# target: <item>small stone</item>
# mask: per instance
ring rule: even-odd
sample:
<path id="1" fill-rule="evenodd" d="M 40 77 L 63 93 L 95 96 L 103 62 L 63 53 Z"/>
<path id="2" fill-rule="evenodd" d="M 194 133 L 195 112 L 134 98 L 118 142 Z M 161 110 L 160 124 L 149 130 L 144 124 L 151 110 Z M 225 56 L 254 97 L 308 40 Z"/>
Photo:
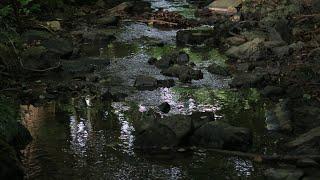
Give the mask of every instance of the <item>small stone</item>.
<path id="1" fill-rule="evenodd" d="M 186 149 L 184 148 L 181 148 L 177 149 L 177 152 L 186 152 Z"/>
<path id="2" fill-rule="evenodd" d="M 163 103 L 162 104 L 158 106 L 159 110 L 164 113 L 168 113 L 171 109 L 171 107 L 169 103 L 165 102 Z"/>
<path id="3" fill-rule="evenodd" d="M 168 151 L 166 150 L 170 150 L 170 147 L 166 146 L 164 146 L 160 148 L 162 149 L 160 150 Z"/>
<path id="4" fill-rule="evenodd" d="M 43 95 L 39 95 L 39 99 L 43 100 L 44 98 L 45 100 L 45 96 Z"/>
<path id="5" fill-rule="evenodd" d="M 54 31 L 60 31 L 61 29 L 61 25 L 59 21 L 49 21 L 45 24 L 47 24 L 48 28 Z"/>

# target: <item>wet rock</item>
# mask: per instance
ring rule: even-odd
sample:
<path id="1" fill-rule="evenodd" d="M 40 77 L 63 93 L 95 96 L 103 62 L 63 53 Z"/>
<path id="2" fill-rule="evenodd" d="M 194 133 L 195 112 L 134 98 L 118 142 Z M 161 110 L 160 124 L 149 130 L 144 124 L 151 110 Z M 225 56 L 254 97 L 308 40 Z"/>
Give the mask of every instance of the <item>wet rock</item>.
<path id="1" fill-rule="evenodd" d="M 226 55 L 232 58 L 239 59 L 255 61 L 265 58 L 265 52 L 264 43 L 265 39 L 261 38 L 256 38 L 251 41 L 245 43 L 239 46 L 234 46 L 229 49 L 226 51 Z"/>
<path id="2" fill-rule="evenodd" d="M 50 32 L 42 31 L 31 30 L 29 31 L 24 32 L 21 36 L 23 41 L 27 43 L 33 43 L 37 41 L 40 41 L 47 40 L 51 38 L 52 38 L 52 34 L 48 33 Z"/>
<path id="3" fill-rule="evenodd" d="M 190 80 L 198 80 L 203 78 L 203 73 L 199 70 L 195 70 L 188 66 L 182 65 L 175 65 L 170 67 L 166 69 L 164 69 L 161 73 L 164 75 L 174 77 L 178 77 L 181 82 L 188 83 L 192 81 Z"/>
<path id="4" fill-rule="evenodd" d="M 158 88 L 159 87 L 171 87 L 175 85 L 175 83 L 173 79 L 158 80 L 155 78 L 149 76 L 141 75 L 136 78 L 134 85 L 138 90 L 153 90 Z"/>
<path id="5" fill-rule="evenodd" d="M 154 65 L 157 61 L 157 58 L 153 57 L 151 57 L 148 61 L 149 66 L 150 65 Z"/>
<path id="6" fill-rule="evenodd" d="M 177 57 L 176 54 L 168 54 L 163 56 L 159 59 L 161 60 L 156 61 L 155 66 L 160 69 L 166 69 L 172 66 L 173 65 L 174 65 L 176 57 Z"/>
<path id="7" fill-rule="evenodd" d="M 176 84 L 175 83 L 173 79 L 167 79 L 163 80 L 157 80 L 157 86 L 160 87 L 168 87 L 166 88 L 172 87 Z"/>
<path id="8" fill-rule="evenodd" d="M 108 90 L 106 91 L 103 93 L 102 92 L 101 99 L 102 101 L 111 102 L 111 101 L 116 102 L 124 101 L 125 99 L 128 95 L 124 93 L 118 92 L 114 92 L 114 93 Z"/>
<path id="9" fill-rule="evenodd" d="M 234 150 L 246 151 L 251 146 L 252 140 L 252 135 L 249 129 L 240 127 L 235 127 L 225 123 L 217 121 L 212 121 L 214 122 L 209 122 L 200 127 L 200 128 L 196 130 L 191 138 L 191 143 L 195 145 L 198 145 L 211 148 L 223 149 Z"/>
<path id="10" fill-rule="evenodd" d="M 267 169 L 264 173 L 265 178 L 268 180 L 297 180 L 301 179 L 304 174 L 302 170 L 296 169 L 276 169 L 270 168 L 272 169 Z"/>
<path id="11" fill-rule="evenodd" d="M 283 40 L 288 43 L 292 41 L 292 30 L 290 24 L 289 26 L 289 21 L 285 18 L 280 18 L 282 19 L 278 19 L 274 26 L 275 30 L 278 32 L 282 40 Z"/>
<path id="12" fill-rule="evenodd" d="M 235 36 L 234 36 L 227 38 L 225 41 L 226 43 L 232 46 L 238 46 L 245 43 L 246 41 L 246 39 L 241 37 Z"/>
<path id="13" fill-rule="evenodd" d="M 179 53 L 175 61 L 175 64 L 183 65 L 188 63 L 189 61 L 189 55 L 187 53 L 183 52 L 179 52 Z"/>
<path id="14" fill-rule="evenodd" d="M 284 91 L 281 87 L 273 86 L 266 86 L 261 92 L 262 95 L 266 97 L 275 96 L 276 96 L 280 95 L 284 93 Z"/>
<path id="15" fill-rule="evenodd" d="M 184 83 L 191 83 L 192 79 L 191 75 L 187 72 L 181 72 L 183 73 L 179 74 L 179 81 L 180 81 Z"/>
<path id="16" fill-rule="evenodd" d="M 303 134 L 302 134 L 292 141 L 289 142 L 285 145 L 286 147 L 291 149 L 296 154 L 320 154 L 320 147 L 319 143 L 320 139 L 320 127 L 315 127 L 309 131 Z"/>
<path id="17" fill-rule="evenodd" d="M 127 14 L 129 11 L 130 13 L 130 11 L 134 5 L 134 3 L 132 2 L 124 2 L 108 10 L 108 14 L 109 14 L 113 16 L 120 16 L 124 14 Z"/>
<path id="18" fill-rule="evenodd" d="M 237 71 L 242 72 L 247 72 L 252 71 L 255 67 L 255 65 L 251 63 L 249 63 L 243 62 L 245 63 L 237 63 L 236 66 Z"/>
<path id="19" fill-rule="evenodd" d="M 136 135 L 135 142 L 134 142 L 136 146 L 140 147 L 143 149 L 157 148 L 165 146 L 167 146 L 171 147 L 177 145 L 178 143 L 179 142 L 174 133 L 170 128 L 164 125 L 158 124 L 153 126 L 146 129 L 140 133 Z"/>
<path id="20" fill-rule="evenodd" d="M 297 161 L 296 166 L 302 168 L 318 167 L 320 167 L 320 164 L 313 160 L 314 159 L 307 158 L 303 158 L 305 159 L 301 159 Z"/>
<path id="21" fill-rule="evenodd" d="M 62 58 L 68 59 L 72 54 L 74 48 L 72 42 L 68 40 L 64 39 L 50 39 L 48 40 L 43 42 L 42 45 L 50 52 L 54 53 L 58 55 Z"/>
<path id="22" fill-rule="evenodd" d="M 159 120 L 159 123 L 168 127 L 174 132 L 176 137 L 180 140 L 180 142 L 191 132 L 192 128 L 192 124 L 191 119 L 189 116 L 183 115 L 175 115 L 167 117 L 164 118 Z"/>
<path id="23" fill-rule="evenodd" d="M 176 37 L 176 41 L 178 45 L 184 45 L 188 44 L 193 45 L 199 45 L 204 43 L 207 39 L 212 38 L 217 36 L 216 32 L 213 28 L 209 27 L 208 28 L 204 28 L 200 27 L 202 28 L 189 29 L 179 30 L 177 33 Z"/>
<path id="24" fill-rule="evenodd" d="M 165 102 L 161 104 L 158 106 L 158 107 L 160 111 L 164 113 L 168 113 L 171 109 L 171 107 L 169 103 Z"/>
<path id="25" fill-rule="evenodd" d="M 138 90 L 152 90 L 157 89 L 158 85 L 157 84 L 157 79 L 152 77 L 143 75 L 139 75 L 136 79 L 134 85 Z"/>
<path id="26" fill-rule="evenodd" d="M 91 42 L 93 45 L 98 47 L 99 48 L 104 48 L 113 41 L 117 39 L 116 38 L 113 34 L 109 34 L 100 33 L 96 34 L 93 41 L 91 41 Z M 90 43 L 90 41 L 88 42 Z"/>
<path id="27" fill-rule="evenodd" d="M 157 114 L 151 112 L 147 112 L 141 120 L 139 125 L 135 128 L 137 129 L 136 133 L 137 133 L 135 141 L 135 145 L 141 147 L 145 149 L 153 147 L 158 148 L 165 146 L 170 147 L 176 146 L 184 141 L 186 136 L 191 132 L 191 120 L 188 116 L 182 115 L 175 115 L 161 119 Z"/>
<path id="28" fill-rule="evenodd" d="M 216 63 L 211 64 L 207 69 L 208 71 L 209 72 L 213 74 L 216 74 L 224 76 L 226 76 L 230 75 L 230 73 L 228 67 L 220 65 Z"/>
<path id="29" fill-rule="evenodd" d="M 308 55 L 308 61 L 312 63 L 319 63 L 320 61 L 320 48 L 316 48 L 312 50 L 311 50 Z"/>
<path id="30" fill-rule="evenodd" d="M 301 106 L 294 108 L 293 114 L 294 122 L 295 127 L 303 132 L 304 132 L 309 129 L 319 126 L 320 126 L 320 108 L 318 107 L 305 105 L 301 105 Z"/>
<path id="31" fill-rule="evenodd" d="M 278 131 L 278 130 L 282 131 L 286 131 L 288 132 L 292 131 L 292 122 L 291 120 L 292 116 L 291 111 L 290 111 L 288 106 L 289 102 L 289 100 L 280 100 L 280 101 L 275 107 L 273 110 L 270 110 L 266 111 L 266 119 L 267 129 L 270 130 Z"/>
<path id="32" fill-rule="evenodd" d="M 117 26 L 119 22 L 120 18 L 116 16 L 111 16 L 107 17 L 104 17 L 96 20 L 98 21 L 96 23 L 101 26 Z"/>
<path id="33" fill-rule="evenodd" d="M 210 112 L 193 112 L 190 116 L 190 117 L 192 121 L 192 125 L 193 129 L 197 129 L 201 127 L 203 125 L 211 121 L 214 121 L 215 120 L 214 113 Z"/>
<path id="34" fill-rule="evenodd" d="M 264 75 L 259 73 L 237 73 L 239 74 L 235 74 L 233 79 L 232 80 L 230 84 L 231 87 L 252 87 L 256 86 L 264 80 Z"/>

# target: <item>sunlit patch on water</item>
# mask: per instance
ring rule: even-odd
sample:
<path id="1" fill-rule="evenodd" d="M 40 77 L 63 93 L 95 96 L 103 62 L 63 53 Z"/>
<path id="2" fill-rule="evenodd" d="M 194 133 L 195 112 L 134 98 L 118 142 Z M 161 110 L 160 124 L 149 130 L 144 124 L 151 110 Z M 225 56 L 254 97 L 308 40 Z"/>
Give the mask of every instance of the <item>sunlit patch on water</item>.
<path id="1" fill-rule="evenodd" d="M 180 168 L 176 167 L 171 167 L 173 168 L 165 169 L 164 168 L 163 173 L 167 175 L 168 179 L 173 180 L 179 179 L 182 178 L 182 173 Z"/>
<path id="2" fill-rule="evenodd" d="M 233 157 L 228 159 L 233 163 L 233 164 L 238 176 L 247 176 L 247 177 L 251 175 L 254 170 L 254 169 L 253 165 L 251 161 L 239 158 Z"/>
<path id="3" fill-rule="evenodd" d="M 77 119 L 77 117 L 75 116 L 71 116 L 70 119 L 70 133 L 71 139 L 70 143 L 71 149 L 75 154 L 81 156 L 85 155 L 85 153 L 87 149 L 87 145 L 89 136 L 89 132 L 91 131 L 91 126 L 90 122 L 82 118 Z"/>
<path id="4" fill-rule="evenodd" d="M 115 102 L 111 104 L 117 117 L 118 121 L 120 125 L 120 134 L 119 139 L 120 141 L 119 146 L 121 147 L 121 151 L 122 151 L 129 155 L 135 155 L 134 152 L 134 132 L 135 130 L 132 124 L 125 115 L 124 112 L 128 111 L 130 108 L 130 107 L 123 103 Z"/>
<path id="5" fill-rule="evenodd" d="M 119 145 L 125 153 L 129 154 L 130 155 L 134 155 L 133 146 L 134 140 L 134 136 L 133 134 L 135 130 L 133 126 L 126 118 L 123 113 L 118 113 L 118 118 L 121 128 L 120 133 L 120 137 L 118 138 L 122 141 L 121 142 Z"/>

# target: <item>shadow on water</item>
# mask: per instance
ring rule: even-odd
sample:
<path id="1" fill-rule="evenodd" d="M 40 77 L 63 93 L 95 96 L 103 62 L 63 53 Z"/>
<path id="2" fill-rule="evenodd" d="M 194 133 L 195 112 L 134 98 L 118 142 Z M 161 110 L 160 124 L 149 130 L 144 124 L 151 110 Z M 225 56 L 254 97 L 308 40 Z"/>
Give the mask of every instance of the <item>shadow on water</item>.
<path id="1" fill-rule="evenodd" d="M 225 157 L 201 151 L 186 153 L 179 153 L 167 152 L 163 154 L 144 154 L 134 149 L 134 139 L 135 139 L 133 122 L 137 113 L 136 104 L 129 102 L 107 104 L 96 101 L 92 107 L 87 106 L 83 99 L 71 99 L 67 102 L 52 102 L 40 107 L 21 105 L 21 111 L 23 122 L 30 131 L 34 139 L 24 152 L 28 179 L 41 179 L 45 178 L 58 179 L 157 179 L 211 179 L 215 177 L 220 179 L 240 177 L 258 177 L 260 165 L 256 165 L 250 161 L 234 157 Z M 237 125 L 254 128 L 256 138 L 262 138 L 265 130 L 263 120 L 263 105 L 255 91 L 251 90 L 247 92 L 236 92 L 219 90 L 211 91 L 195 88 L 175 88 L 171 90 L 175 97 L 171 97 L 171 102 L 181 107 L 177 108 L 171 113 L 179 113 L 197 111 L 214 111 L 217 119 L 225 120 Z M 182 104 L 187 104 L 192 99 L 193 105 L 188 105 L 181 109 Z M 173 94 L 164 93 L 165 99 Z M 257 144 L 258 148 L 265 146 L 264 144 Z"/>

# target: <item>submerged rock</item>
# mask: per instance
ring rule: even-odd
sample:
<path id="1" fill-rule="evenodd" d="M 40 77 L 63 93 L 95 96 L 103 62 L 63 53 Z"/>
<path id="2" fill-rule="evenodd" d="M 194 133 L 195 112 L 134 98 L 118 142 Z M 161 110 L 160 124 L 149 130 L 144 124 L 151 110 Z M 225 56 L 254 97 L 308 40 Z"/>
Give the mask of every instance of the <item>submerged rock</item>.
<path id="1" fill-rule="evenodd" d="M 191 143 L 195 145 L 198 145 L 211 148 L 223 149 L 234 150 L 247 151 L 251 145 L 252 143 L 252 135 L 249 129 L 245 128 L 232 126 L 228 124 L 222 122 L 216 121 L 212 121 L 214 122 L 209 122 L 205 124 L 195 131 L 192 137 L 191 138 Z"/>

